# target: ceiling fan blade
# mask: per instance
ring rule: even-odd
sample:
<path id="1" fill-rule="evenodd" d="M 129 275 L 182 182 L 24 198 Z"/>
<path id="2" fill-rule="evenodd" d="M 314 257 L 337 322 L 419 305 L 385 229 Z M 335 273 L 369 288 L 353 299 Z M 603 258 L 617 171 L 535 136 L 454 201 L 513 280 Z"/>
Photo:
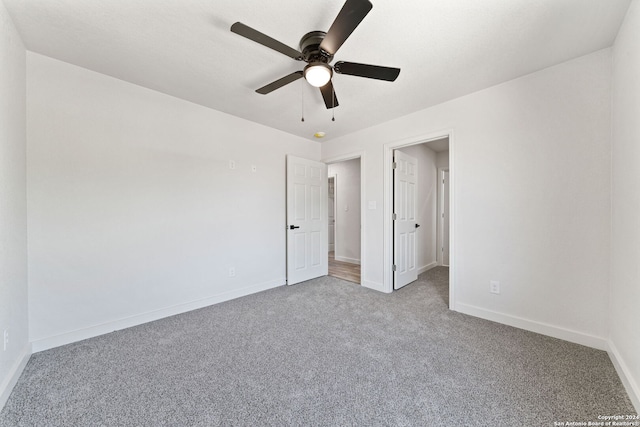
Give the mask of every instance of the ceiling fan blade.
<path id="1" fill-rule="evenodd" d="M 369 12 L 372 8 L 372 4 L 367 0 L 347 0 L 336 18 L 327 33 L 320 45 L 320 49 L 334 56 L 337 51 Z"/>
<path id="2" fill-rule="evenodd" d="M 297 60 L 302 60 L 302 53 L 258 31 L 239 22 L 235 22 L 231 27 L 231 31 L 242 36 L 286 55 Z"/>
<path id="3" fill-rule="evenodd" d="M 303 71 L 297 71 L 275 81 L 260 88 L 256 90 L 257 93 L 265 95 L 303 77 Z"/>
<path id="4" fill-rule="evenodd" d="M 339 105 L 337 98 L 335 95 L 335 91 L 331 80 L 325 85 L 319 88 L 325 103 L 326 108 L 329 109 L 336 107 Z"/>
<path id="5" fill-rule="evenodd" d="M 334 71 L 340 74 L 344 74 L 381 80 L 390 81 L 395 81 L 401 70 L 398 68 L 387 67 L 372 65 L 340 61 L 334 65 Z"/>

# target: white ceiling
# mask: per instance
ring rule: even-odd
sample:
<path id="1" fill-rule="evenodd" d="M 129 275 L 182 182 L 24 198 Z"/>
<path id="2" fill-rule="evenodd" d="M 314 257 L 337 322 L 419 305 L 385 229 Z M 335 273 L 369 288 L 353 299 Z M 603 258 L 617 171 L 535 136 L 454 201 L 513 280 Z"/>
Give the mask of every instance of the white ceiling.
<path id="1" fill-rule="evenodd" d="M 449 150 L 449 137 L 444 138 L 432 141 L 426 142 L 427 147 L 436 152 L 437 153 L 444 152 Z"/>
<path id="2" fill-rule="evenodd" d="M 326 110 L 318 89 L 311 87 L 302 79 L 267 95 L 258 95 L 254 90 L 291 72 L 301 70 L 304 64 L 230 32 L 229 27 L 237 20 L 297 49 L 300 38 L 311 30 L 327 31 L 343 4 L 344 0 L 273 0 L 267 1 L 211 0 L 3 0 L 24 40 L 27 49 L 224 112 L 310 139 L 317 130 L 326 132 L 325 140 L 344 135 L 550 66 L 612 45 L 631 0 L 403 0 L 372 0 L 373 8 L 335 56 L 334 63 L 341 60 L 402 68 L 400 75 L 394 83 L 335 74 L 333 81 L 340 106 L 335 109 L 336 122 L 331 121 L 331 110 Z M 305 123 L 300 121 L 303 95 Z"/>

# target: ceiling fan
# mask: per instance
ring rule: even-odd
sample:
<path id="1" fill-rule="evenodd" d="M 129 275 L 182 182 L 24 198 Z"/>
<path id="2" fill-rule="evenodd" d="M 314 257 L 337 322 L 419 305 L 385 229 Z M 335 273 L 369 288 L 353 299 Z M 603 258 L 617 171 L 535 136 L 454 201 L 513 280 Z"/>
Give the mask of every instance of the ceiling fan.
<path id="1" fill-rule="evenodd" d="M 298 61 L 308 62 L 302 71 L 297 71 L 264 86 L 255 91 L 260 94 L 267 94 L 303 77 L 313 86 L 319 87 L 327 109 L 337 107 L 338 103 L 331 79 L 334 71 L 339 74 L 343 74 L 395 82 L 400 72 L 399 68 L 388 67 L 340 61 L 333 66 L 329 65 L 337 51 L 369 12 L 372 8 L 371 2 L 367 0 L 347 0 L 327 32 L 321 31 L 313 31 L 304 35 L 300 42 L 300 50 L 294 49 L 238 21 L 231 26 L 231 31 L 242 36 L 288 56 Z"/>

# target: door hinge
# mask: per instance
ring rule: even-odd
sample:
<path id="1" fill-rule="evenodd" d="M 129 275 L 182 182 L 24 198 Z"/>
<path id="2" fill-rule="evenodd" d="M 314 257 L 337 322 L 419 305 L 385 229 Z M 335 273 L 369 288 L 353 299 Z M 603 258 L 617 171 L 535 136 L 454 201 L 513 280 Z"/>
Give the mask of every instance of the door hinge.
<path id="1" fill-rule="evenodd" d="M 396 220 L 397 218 L 397 217 L 396 213 L 393 213 L 392 216 L 392 220 Z"/>
<path id="2" fill-rule="evenodd" d="M 392 169 L 397 169 L 397 163 L 394 161 L 392 164 Z"/>
<path id="3" fill-rule="evenodd" d="M 397 266 L 394 264 L 392 267 L 392 271 L 396 272 L 395 271 L 397 270 Z"/>

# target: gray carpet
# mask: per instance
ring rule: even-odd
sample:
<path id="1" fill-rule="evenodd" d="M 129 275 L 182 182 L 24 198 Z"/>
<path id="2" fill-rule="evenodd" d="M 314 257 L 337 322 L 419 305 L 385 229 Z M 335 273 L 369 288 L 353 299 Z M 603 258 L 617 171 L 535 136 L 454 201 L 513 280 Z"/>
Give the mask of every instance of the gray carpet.
<path id="1" fill-rule="evenodd" d="M 33 355 L 0 416 L 0 426 L 265 426 L 276 425 L 353 426 L 552 426 L 555 421 L 596 421 L 598 415 L 631 414 L 635 412 L 606 353 L 559 340 L 448 311 L 447 268 L 436 268 L 422 275 L 417 282 L 387 296 L 329 276 L 290 287 L 282 287 Z"/>

